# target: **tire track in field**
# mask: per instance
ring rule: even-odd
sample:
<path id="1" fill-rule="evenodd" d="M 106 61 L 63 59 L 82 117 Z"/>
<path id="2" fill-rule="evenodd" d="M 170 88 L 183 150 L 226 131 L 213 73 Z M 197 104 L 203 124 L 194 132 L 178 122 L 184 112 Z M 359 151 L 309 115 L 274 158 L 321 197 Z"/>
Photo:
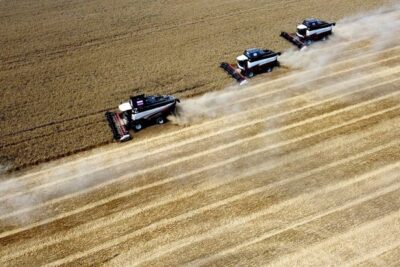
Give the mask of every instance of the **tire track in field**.
<path id="1" fill-rule="evenodd" d="M 222 186 L 229 183 L 236 182 L 239 180 L 266 172 L 272 168 L 279 168 L 278 166 L 283 164 L 278 164 L 270 168 L 250 170 L 242 176 L 237 177 L 233 180 L 225 181 L 221 184 L 207 186 L 210 188 L 202 188 L 175 198 L 160 201 L 159 203 L 152 203 L 151 205 L 140 208 L 135 208 L 131 210 L 126 209 L 123 211 L 112 215 L 112 217 L 108 217 L 106 221 L 102 218 L 96 221 L 102 221 L 100 225 L 99 222 L 93 221 L 88 225 L 74 230 L 74 232 L 69 236 L 64 234 L 60 237 L 55 237 L 51 239 L 43 238 L 40 245 L 35 244 L 30 249 L 26 250 L 21 249 L 24 246 L 19 246 L 18 252 L 11 255 L 7 253 L 7 258 L 14 258 L 22 256 L 33 249 L 36 251 L 42 248 L 52 246 L 62 240 L 68 240 L 95 231 L 97 232 L 99 227 L 107 228 L 111 225 L 118 223 L 128 218 L 144 212 L 155 207 L 171 203 L 191 196 L 199 192 Z M 327 169 L 333 168 L 345 163 L 373 154 L 391 146 L 394 143 L 392 142 L 354 155 L 322 166 L 321 167 L 304 172 L 291 178 L 281 180 L 265 186 L 253 190 L 246 191 L 245 196 L 253 195 L 274 187 L 284 185 L 284 184 L 299 180 Z M 297 158 L 291 159 L 291 161 L 300 159 L 304 157 L 304 154 L 298 154 Z M 233 198 L 233 202 L 238 199 Z M 26 240 L 23 244 L 26 245 Z M 55 252 L 53 248 L 53 255 Z M 288 163 L 284 162 L 283 165 Z M 215 205 L 216 203 L 211 204 Z M 221 204 L 225 205 L 226 203 Z"/>
<path id="2" fill-rule="evenodd" d="M 187 231 L 189 230 L 184 229 L 180 229 L 176 231 L 175 232 L 176 227 L 187 227 L 183 224 L 179 225 L 174 224 L 174 228 L 168 227 L 164 227 L 164 231 L 169 231 L 166 229 L 171 229 L 173 233 L 168 233 L 167 237 L 168 236 L 170 235 L 174 236 L 176 233 L 174 232 L 180 233 L 178 232 L 186 233 L 178 238 L 182 238 L 189 235 L 191 231 L 189 227 L 190 232 L 188 234 Z M 165 240 L 158 240 L 154 235 L 155 241 L 153 242 L 148 241 L 145 243 L 153 243 L 153 246 L 147 246 L 143 248 L 143 253 L 147 252 L 150 250 L 154 249 L 154 245 L 159 246 L 163 245 L 163 241 Z M 200 244 L 196 247 L 201 247 L 205 248 L 206 247 L 211 248 L 212 251 L 215 251 L 215 247 L 212 247 L 213 242 L 218 242 L 215 240 L 210 240 L 209 244 Z M 218 225 L 213 226 L 207 225 L 202 225 L 203 223 L 199 221 L 199 228 L 201 228 L 205 231 L 207 232 L 208 230 L 218 226 Z M 237 216 L 239 216 L 239 214 L 235 214 L 237 215 L 230 216 L 233 218 L 226 220 L 226 223 L 230 222 L 230 220 L 232 220 Z M 180 250 L 183 254 L 188 256 L 190 253 L 185 253 L 185 249 L 184 251 L 180 246 Z M 134 242 L 140 244 L 141 241 L 138 237 Z M 193 252 L 193 247 L 191 247 L 187 249 Z M 213 216 L 210 212 L 206 215 L 213 217 Z M 157 233 L 163 233 L 159 231 L 161 230 L 156 230 Z M 142 251 L 141 249 L 135 249 L 137 248 L 131 250 L 137 250 Z M 255 199 L 253 200 L 261 198 L 261 196 L 257 198 L 253 198 Z M 184 239 L 187 240 L 191 238 L 189 237 Z M 224 212 L 222 209 L 218 212 Z M 294 185 L 290 184 L 292 185 L 287 185 L 293 187 Z M 220 225 L 224 224 L 225 223 L 221 222 Z M 174 265 L 173 263 L 169 263 L 170 265 Z M 188 220 L 193 222 L 193 219 Z M 180 241 L 176 242 L 172 242 L 175 243 L 179 243 Z M 220 241 L 221 238 L 216 239 Z M 147 235 L 143 235 L 148 238 Z M 138 254 L 141 255 L 140 251 Z M 171 243 L 174 239 L 170 241 Z M 159 250 L 163 251 L 163 249 Z M 201 250 L 200 248 L 199 251 Z"/>
<path id="3" fill-rule="evenodd" d="M 293 223 L 279 230 L 269 232 L 265 235 L 259 237 L 255 239 L 242 244 L 236 247 L 217 254 L 211 258 L 205 260 L 201 262 L 196 262 L 195 265 L 200 265 L 208 263 L 213 260 L 222 255 L 225 255 L 229 253 L 233 253 L 237 250 L 244 247 L 260 241 L 266 238 L 317 219 L 338 211 L 346 209 L 353 206 L 386 194 L 400 190 L 400 183 L 396 184 L 350 202 L 338 207 L 333 208 L 310 217 Z M 73 262 L 78 259 L 127 241 L 131 238 L 131 235 L 126 235 L 96 247 L 92 247 L 86 251 L 80 252 L 49 264 L 48 266 L 54 266 Z M 216 235 L 225 231 L 254 220 L 271 212 L 270 208 L 260 212 L 252 214 L 244 218 L 242 218 L 232 223 L 223 225 L 221 227 L 208 232 L 207 238 Z M 370 177 L 374 174 L 378 174 L 398 167 L 400 165 L 396 164 L 393 166 L 388 166 L 382 169 L 373 172 L 373 174 L 367 174 L 350 180 L 342 184 L 328 187 L 323 190 L 324 193 L 337 190 L 354 183 Z M 145 257 L 145 259 L 136 259 L 136 260 L 133 266 L 139 265 L 145 261 L 149 260 L 150 257 Z M 301 197 L 306 198 L 311 198 L 316 195 L 320 195 L 322 190 Z M 276 209 L 281 209 L 289 203 L 284 203 L 286 204 L 277 205 L 272 208 Z M 290 203 L 294 203 L 302 198 L 291 199 Z M 185 244 L 172 248 L 175 250 L 187 245 Z M 195 242 L 192 238 L 188 244 L 199 241 L 198 238 Z"/>
<path id="4" fill-rule="evenodd" d="M 373 193 L 356 199 L 344 205 L 333 208 L 313 216 L 308 216 L 305 218 L 298 221 L 292 223 L 282 228 L 267 232 L 263 235 L 247 241 L 241 244 L 236 246 L 217 253 L 209 257 L 190 263 L 198 266 L 210 264 L 212 262 L 228 255 L 236 252 L 241 249 L 262 241 L 273 236 L 313 221 L 333 213 L 347 209 L 351 207 L 376 198 L 384 195 L 390 193 L 394 192 L 399 191 L 400 187 L 399 183 L 386 187 Z M 373 171 L 372 174 L 366 174 L 361 177 L 365 177 L 363 178 L 383 173 L 386 171 L 391 171 L 399 167 L 398 162 L 392 166 L 386 167 L 377 171 Z M 223 230 L 224 232 L 231 227 L 222 226 L 226 229 Z M 336 184 L 337 189 L 342 188 L 342 186 L 338 187 Z M 309 197 L 307 194 L 305 197 Z M 299 198 L 297 201 L 301 199 Z"/>
<path id="5" fill-rule="evenodd" d="M 170 241 L 168 240 L 168 242 L 172 242 L 176 239 L 180 239 L 185 237 L 186 236 L 190 235 L 191 232 L 195 230 L 194 227 L 186 227 L 189 228 L 185 230 L 186 226 L 183 222 L 179 224 L 173 224 L 173 228 L 171 224 L 171 226 L 167 226 L 163 227 L 163 231 L 159 230 L 152 230 L 151 232 L 154 231 L 158 233 L 159 233 L 162 237 L 164 233 L 167 237 L 169 239 L 168 236 L 175 236 L 175 235 L 179 236 L 174 239 Z M 150 243 L 152 245 L 147 245 L 143 250 L 139 249 L 131 249 L 133 250 L 137 250 L 145 252 L 154 249 L 154 246 L 159 247 L 157 246 L 161 246 L 167 242 L 167 241 L 161 238 L 157 239 L 155 235 L 153 235 L 156 240 L 149 242 L 151 241 L 149 241 L 145 243 Z M 207 226 L 203 227 L 201 227 L 203 223 L 199 220 L 201 216 L 196 216 L 199 218 L 191 218 L 184 221 L 193 222 L 200 221 L 199 224 L 199 228 L 202 228 L 203 231 L 207 231 L 207 229 L 211 229 L 217 226 L 209 226 L 210 222 L 207 222 Z M 254 202 L 258 204 L 256 200 L 265 198 L 269 194 L 263 194 L 264 197 L 259 196 L 251 198 L 253 200 L 251 201 L 245 201 L 245 204 L 249 204 L 252 202 Z M 217 216 L 218 211 L 215 211 L 217 212 L 204 214 L 203 218 L 205 216 L 210 217 L 210 221 L 217 220 L 213 217 Z M 299 184 L 288 184 L 284 186 L 288 187 L 287 186 L 291 187 L 296 186 L 298 186 L 302 183 L 297 183 Z M 199 244 L 198 248 L 204 247 L 208 247 L 209 244 Z M 141 242 L 139 237 L 135 239 L 135 243 L 139 243 Z M 223 210 L 221 208 L 219 212 L 226 213 L 226 206 Z M 150 235 L 150 231 L 149 234 L 145 234 L 146 238 L 150 238 L 147 236 Z M 179 232 L 185 233 L 180 236 L 178 235 Z M 238 214 L 234 214 L 232 220 L 236 216 L 238 216 Z M 227 217 L 232 217 L 225 214 L 224 213 L 224 217 L 229 216 Z M 311 172 L 309 177 L 307 178 L 312 178 Z M 172 230 L 167 234 L 168 229 Z M 279 197 L 279 199 L 284 199 L 284 197 Z M 184 255 L 187 255 L 191 253 L 189 253 L 184 253 Z M 192 247 L 187 250 L 191 250 L 194 248 Z M 325 175 L 327 175 L 327 172 L 324 172 Z M 229 222 L 229 219 L 227 219 L 226 222 Z M 143 253 L 139 252 L 138 255 L 139 255 Z M 307 183 L 306 179 L 304 182 Z M 177 226 L 179 230 L 174 230 L 177 229 Z M 265 200 L 268 201 L 268 198 Z M 240 202 L 243 203 L 243 201 Z M 223 222 L 220 223 L 223 224 Z M 348 169 L 350 168 L 345 168 Z M 309 190 L 304 190 L 307 191 Z M 213 242 L 212 240 L 211 243 Z"/>
<path id="6" fill-rule="evenodd" d="M 398 206 L 394 208 L 392 203 L 399 204 L 396 191 L 377 198 L 370 201 L 347 210 L 339 211 L 316 220 L 284 232 L 244 248 L 236 253 L 216 261 L 215 263 L 218 264 L 225 261 L 234 263 L 247 262 L 254 264 L 260 264 L 274 259 L 277 256 L 267 251 L 270 248 L 280 251 L 280 257 L 284 257 L 294 250 L 298 250 L 305 246 L 309 246 L 314 244 L 321 240 L 337 235 L 339 235 L 367 221 L 375 220 L 388 214 L 392 215 L 399 211 Z M 329 228 L 335 229 L 327 235 L 314 232 L 310 232 L 310 229 L 314 229 L 317 224 L 316 228 L 325 231 L 324 227 Z M 342 243 L 347 249 L 344 254 L 352 253 L 354 249 L 353 244 L 356 244 L 356 240 L 352 243 Z M 256 252 L 266 251 L 265 257 L 258 256 Z M 288 244 L 286 251 L 281 249 L 286 245 L 283 244 Z M 370 208 L 379 205 L 381 209 Z M 287 241 L 279 242 L 284 238 L 288 238 Z"/>
<path id="7" fill-rule="evenodd" d="M 385 131 L 390 133 L 390 134 L 394 133 L 393 134 L 395 133 L 395 129 L 387 128 L 388 127 L 384 128 L 383 128 L 381 127 L 383 126 L 375 126 L 380 129 L 382 128 L 382 129 L 382 131 Z M 295 152 L 297 153 L 297 155 L 301 157 L 303 155 L 299 152 Z M 346 142 L 349 141 L 349 142 L 353 139 L 348 138 L 351 140 L 346 140 Z M 375 133 L 375 131 L 370 131 L 373 133 Z M 390 138 L 388 137 L 386 138 L 392 139 L 394 138 Z M 386 129 L 387 130 L 383 130 L 383 129 Z M 362 134 L 360 137 L 363 136 Z M 46 230 L 48 228 L 47 226 Z M 321 145 L 316 145 L 319 146 Z M 142 209 L 141 207 L 140 209 Z"/>
<path id="8" fill-rule="evenodd" d="M 370 252 L 370 254 L 364 256 L 349 263 L 347 263 L 343 266 L 364 266 L 368 265 L 368 262 L 373 261 L 371 262 L 376 262 L 379 257 L 391 251 L 398 250 L 399 250 L 400 246 L 400 241 L 394 243 L 393 244 L 387 245 L 376 250 L 377 251 Z M 380 261 L 378 261 L 383 267 L 383 263 L 386 266 L 396 266 L 395 263 L 393 265 L 389 265 L 387 262 L 378 260 Z M 380 228 L 375 230 L 380 231 Z M 398 252 L 397 255 L 399 255 Z"/>
<path id="9" fill-rule="evenodd" d="M 344 233 L 330 238 L 300 251 L 298 253 L 294 253 L 283 259 L 271 263 L 271 265 L 278 266 L 286 266 L 291 265 L 295 262 L 299 265 L 303 265 L 312 258 L 310 254 L 321 255 L 322 252 L 327 253 L 330 257 L 322 257 L 319 259 L 314 259 L 315 263 L 309 262 L 306 264 L 321 265 L 327 265 L 332 261 L 331 258 L 335 258 L 338 260 L 344 260 L 342 264 L 349 266 L 355 265 L 359 263 L 376 257 L 384 252 L 395 248 L 400 245 L 400 241 L 396 241 L 396 235 L 398 235 L 398 231 L 395 231 L 396 227 L 389 224 L 399 224 L 399 213 L 395 214 L 391 214 L 377 220 L 365 223 L 360 226 L 350 229 Z M 351 257 L 355 256 L 351 262 L 347 262 L 348 258 L 342 259 L 338 258 L 343 249 L 343 243 L 351 244 L 353 241 L 358 247 L 353 249 L 353 253 L 352 253 L 346 257 Z M 357 245 L 363 245 L 363 251 L 360 251 L 360 246 Z M 385 234 L 380 234 L 381 231 L 376 228 L 380 228 Z M 385 245 L 377 247 L 378 243 Z M 385 231 L 389 231 L 392 232 L 388 235 Z M 375 242 L 368 243 L 373 240 L 375 240 Z M 346 248 L 347 252 L 350 249 Z"/>

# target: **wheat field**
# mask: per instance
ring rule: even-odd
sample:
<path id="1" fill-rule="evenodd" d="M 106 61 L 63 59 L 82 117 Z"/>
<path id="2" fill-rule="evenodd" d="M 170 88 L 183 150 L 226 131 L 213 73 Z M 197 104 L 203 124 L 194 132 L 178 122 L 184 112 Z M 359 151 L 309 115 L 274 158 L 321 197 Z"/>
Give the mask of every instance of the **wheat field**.
<path id="1" fill-rule="evenodd" d="M 0 2 L 0 98 L 0 164 L 12 171 L 111 143 L 111 135 L 103 117 L 105 110 L 114 109 L 131 95 L 142 93 L 173 94 L 183 98 L 223 89 L 233 84 L 232 80 L 217 67 L 221 61 L 234 61 L 235 57 L 245 49 L 251 47 L 262 47 L 284 52 L 290 45 L 279 38 L 280 31 L 294 31 L 296 23 L 307 17 L 315 16 L 334 21 L 351 14 L 375 8 L 389 2 L 381 0 L 355 1 L 334 0 L 327 3 L 313 0 L 295 1 L 291 0 L 279 1 L 208 0 L 194 1 L 170 0 L 165 1 L 119 0 L 72 1 L 52 0 L 29 1 L 25 0 L 14 1 L 4 0 Z M 284 68 L 277 73 L 285 73 Z"/>
<path id="2" fill-rule="evenodd" d="M 332 1 L 321 5 L 321 1 L 158 1 L 42 1 L 0 1 L 0 42 L 1 128 L 1 164 L 10 168 L 0 176 L 0 266 L 388 266 L 400 266 L 400 6 L 383 1 Z M 122 144 L 110 143 L 111 135 L 102 114 L 130 95 L 139 92 L 176 94 L 182 98 L 177 116 L 167 125 L 149 127 L 134 135 L 134 140 Z M 270 74 L 259 75 L 244 87 L 238 86 L 218 68 L 218 62 L 232 59 L 246 47 L 264 46 L 284 52 L 280 58 L 282 67 Z M 338 21 L 333 38 L 302 51 L 295 50 L 278 38 L 280 30 L 292 30 L 297 21 L 310 15 Z"/>
<path id="3" fill-rule="evenodd" d="M 0 266 L 76 266 L 80 265 L 139 266 L 398 266 L 400 262 L 400 124 L 399 85 L 400 42 L 397 34 L 375 40 L 358 38 L 383 33 L 386 25 L 392 26 L 400 24 L 400 11 L 396 9 L 371 15 L 346 20 L 348 27 L 338 26 L 335 37 L 327 42 L 304 51 L 290 51 L 280 59 L 295 71 L 259 79 L 245 87 L 234 87 L 182 101 L 182 113 L 170 127 L 163 127 L 163 131 L 150 130 L 142 133 L 134 141 L 118 146 L 107 146 L 89 153 L 33 168 L 29 172 L 9 174 L 0 185 Z M 369 31 L 363 27 L 371 22 L 379 27 Z M 211 103 L 207 113 L 197 112 Z M 353 32 L 363 32 L 359 37 Z"/>

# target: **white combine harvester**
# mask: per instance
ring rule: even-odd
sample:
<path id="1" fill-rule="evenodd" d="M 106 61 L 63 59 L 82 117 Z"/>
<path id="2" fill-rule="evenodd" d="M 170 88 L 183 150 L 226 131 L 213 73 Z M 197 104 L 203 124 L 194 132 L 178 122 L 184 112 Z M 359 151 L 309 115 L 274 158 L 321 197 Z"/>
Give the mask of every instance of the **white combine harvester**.
<path id="1" fill-rule="evenodd" d="M 271 72 L 275 66 L 279 66 L 278 56 L 282 54 L 279 52 L 274 52 L 270 50 L 266 50 L 257 48 L 252 48 L 244 51 L 242 55 L 241 55 L 236 58 L 237 62 L 236 65 L 224 62 L 219 65 L 223 69 L 241 84 L 245 84 L 247 81 L 246 77 L 249 78 L 253 77 L 256 74 L 264 72 Z"/>
<path id="2" fill-rule="evenodd" d="M 335 22 L 328 22 L 313 18 L 308 18 L 310 19 L 305 19 L 302 23 L 297 26 L 297 32 L 293 33 L 281 32 L 281 36 L 298 47 L 300 49 L 311 44 L 316 41 L 325 40 L 332 34 L 333 28 L 336 24 Z"/>
<path id="3" fill-rule="evenodd" d="M 135 131 L 140 131 L 143 127 L 152 123 L 163 124 L 167 121 L 167 116 L 175 112 L 176 103 L 181 101 L 173 96 L 151 96 L 139 95 L 130 98 L 130 100 L 119 105 L 119 112 L 106 112 L 105 115 L 113 134 L 114 139 L 121 142 L 129 140 L 133 137 L 129 132 L 130 128 Z"/>
<path id="4" fill-rule="evenodd" d="M 132 138 L 128 130 L 140 131 L 146 125 L 152 123 L 163 124 L 171 113 L 175 113 L 176 104 L 180 100 L 172 96 L 149 96 L 140 95 L 131 97 L 129 101 L 119 105 L 119 112 L 106 112 L 105 115 L 113 134 L 114 139 L 123 142 Z M 280 65 L 278 59 L 281 53 L 257 48 L 252 48 L 244 51 L 242 55 L 238 56 L 236 64 L 231 64 L 224 62 L 219 65 L 241 84 L 245 84 L 248 78 L 252 77 L 256 74 L 264 72 L 271 72 L 273 68 Z M 281 36 L 297 46 L 300 49 L 311 44 L 312 42 L 327 39 L 332 33 L 334 22 L 327 22 L 312 18 L 305 20 L 297 26 L 297 33 L 290 33 L 282 32 Z"/>

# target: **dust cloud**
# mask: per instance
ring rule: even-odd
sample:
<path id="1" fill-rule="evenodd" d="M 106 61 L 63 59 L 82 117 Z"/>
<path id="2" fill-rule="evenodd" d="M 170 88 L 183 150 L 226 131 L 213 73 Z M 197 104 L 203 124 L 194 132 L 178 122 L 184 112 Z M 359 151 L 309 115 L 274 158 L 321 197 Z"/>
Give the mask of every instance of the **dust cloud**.
<path id="1" fill-rule="evenodd" d="M 69 164 L 51 167 L 43 174 L 35 175 L 27 179 L 22 176 L 22 180 L 19 176 L 8 176 L 8 180 L 0 181 L 0 223 L 22 225 L 35 220 L 36 215 L 40 215 L 41 211 L 30 208 L 41 203 L 83 190 L 101 184 L 110 180 L 111 173 L 119 171 L 111 167 L 122 160 L 120 158 L 111 156 L 107 153 L 97 153 L 94 158 L 89 156 L 75 161 L 70 166 Z M 44 190 L 31 190 L 40 183 L 46 183 L 50 183 L 54 182 L 55 184 Z M 66 177 L 71 177 L 75 179 L 65 180 L 57 184 L 58 180 L 61 180 Z M 128 156 L 123 150 L 120 154 L 123 156 Z M 12 212 L 25 210 L 14 215 Z M 20 195 L 19 192 L 25 192 Z M 52 212 L 48 209 L 47 212 Z"/>
<path id="2" fill-rule="evenodd" d="M 279 59 L 281 66 L 287 67 L 293 71 L 302 70 L 308 70 L 298 75 L 291 75 L 296 83 L 305 83 L 314 80 L 327 71 L 323 68 L 328 65 L 336 62 L 339 57 L 346 53 L 350 53 L 352 57 L 363 54 L 382 51 L 399 43 L 400 29 L 400 3 L 389 7 L 383 7 L 377 10 L 345 18 L 338 21 L 334 30 L 334 34 L 330 37 L 328 41 L 316 43 L 309 47 L 300 51 L 293 48 L 285 51 Z M 245 106 L 241 104 L 234 104 L 231 102 L 243 95 L 241 92 L 245 88 L 248 95 L 252 93 L 252 87 L 256 84 L 249 84 L 241 88 L 239 85 L 229 87 L 222 91 L 218 92 L 207 93 L 202 96 L 195 98 L 183 100 L 178 109 L 176 116 L 171 116 L 170 120 L 174 123 L 181 125 L 186 125 L 198 122 L 207 119 L 223 116 L 245 110 Z M 341 77 L 340 82 L 345 82 L 346 86 L 353 86 L 369 77 L 368 72 L 356 71 Z M 326 80 L 323 85 L 326 86 L 331 86 L 336 84 L 339 80 L 335 79 Z M 362 43 L 364 47 L 353 47 Z M 371 57 L 365 60 L 371 61 Z"/>
<path id="3" fill-rule="evenodd" d="M 352 43 L 365 40 L 366 44 L 364 49 L 357 49 L 357 53 L 364 53 L 383 50 L 398 43 L 400 30 L 400 21 L 399 17 L 400 5 L 396 5 L 389 8 L 384 8 L 375 11 L 346 18 L 338 21 L 333 35 L 329 41 L 316 44 L 303 51 L 291 49 L 282 54 L 280 58 L 281 64 L 295 70 L 290 79 L 298 80 L 303 82 L 314 79 L 320 75 L 322 67 L 335 62 L 345 49 L 351 49 Z M 51 190 L 38 190 L 31 193 L 18 195 L 0 203 L 0 215 L 10 214 L 15 210 L 20 210 L 42 202 L 85 189 L 108 181 L 112 173 L 120 171 L 110 168 L 97 173 L 92 171 L 100 166 L 109 166 L 129 156 L 127 150 L 123 150 L 119 158 L 110 158 L 105 154 L 103 158 L 99 157 L 92 161 L 83 159 L 82 164 L 74 164 L 75 168 L 65 167 L 49 174 L 48 183 L 52 179 L 56 180 L 64 176 L 84 177 L 84 179 L 73 179 L 58 186 L 51 186 Z M 170 120 L 174 123 L 181 125 L 188 125 L 212 118 L 224 116 L 246 110 L 245 104 L 237 103 L 240 98 L 252 96 L 254 85 L 250 84 L 244 87 L 237 85 L 231 86 L 222 91 L 207 93 L 199 97 L 184 100 L 178 106 L 176 116 L 171 116 Z M 0 196 L 11 195 L 19 191 L 27 191 L 35 185 L 28 181 L 21 181 L 11 178 L 0 183 Z M 343 86 L 353 86 L 369 75 L 367 73 L 357 72 L 348 77 L 341 80 Z M 36 213 L 33 210 L 33 214 L 24 213 L 24 217 L 19 218 L 23 223 Z M 339 87 L 337 79 L 327 80 L 333 86 Z M 308 70 L 307 75 L 302 72 L 297 74 L 296 69 Z M 265 129 L 275 128 L 279 125 L 268 124 Z M 136 166 L 130 166 L 133 171 Z M 0 165 L 0 171 L 4 168 Z M 257 90 L 261 89 L 258 85 Z"/>
<path id="4" fill-rule="evenodd" d="M 327 42 L 323 42 L 317 43 L 312 46 L 301 51 L 292 49 L 283 53 L 280 59 L 281 64 L 297 69 L 309 69 L 314 70 L 313 75 L 319 74 L 322 67 L 334 62 L 344 51 L 351 49 L 355 42 L 365 42 L 365 47 L 352 52 L 358 54 L 380 51 L 384 49 L 389 48 L 399 42 L 400 26 L 400 5 L 393 5 L 395 6 L 383 8 L 369 12 L 345 18 L 337 22 L 334 33 Z"/>
<path id="5" fill-rule="evenodd" d="M 226 115 L 230 113 L 238 112 L 242 109 L 239 105 L 231 104 L 233 102 L 237 99 L 238 95 L 239 85 L 234 85 L 236 86 L 231 86 L 221 91 L 208 93 L 196 98 L 186 99 L 177 105 L 177 111 L 175 116 L 170 116 L 169 119 L 172 123 L 175 123 L 181 125 L 189 125 L 200 121 L 204 119 L 211 118 L 216 118 L 222 115 Z"/>

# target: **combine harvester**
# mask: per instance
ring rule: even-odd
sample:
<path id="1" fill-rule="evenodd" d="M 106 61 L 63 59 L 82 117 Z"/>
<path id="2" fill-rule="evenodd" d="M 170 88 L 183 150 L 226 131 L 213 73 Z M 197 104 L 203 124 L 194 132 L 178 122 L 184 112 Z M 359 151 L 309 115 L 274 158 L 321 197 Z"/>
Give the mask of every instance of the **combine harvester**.
<path id="1" fill-rule="evenodd" d="M 221 69 L 222 68 L 230 75 L 242 85 L 247 83 L 247 78 L 251 78 L 256 74 L 266 72 L 271 72 L 275 66 L 279 66 L 278 56 L 282 54 L 279 52 L 274 52 L 270 50 L 266 50 L 255 48 L 244 50 L 244 53 L 236 58 L 237 64 L 235 65 L 224 62 L 220 64 Z"/>
<path id="2" fill-rule="evenodd" d="M 336 24 L 335 22 L 327 22 L 314 18 L 304 19 L 303 23 L 297 26 L 297 32 L 293 33 L 281 32 L 280 36 L 284 38 L 301 49 L 312 44 L 312 43 L 316 41 L 325 40 L 332 34 L 333 28 Z"/>
<path id="3" fill-rule="evenodd" d="M 130 100 L 119 105 L 119 112 L 106 112 L 105 115 L 113 134 L 113 138 L 118 141 L 123 142 L 131 139 L 132 137 L 129 131 L 131 129 L 135 131 L 140 131 L 144 126 L 154 123 L 159 124 L 163 124 L 167 121 L 167 116 L 175 112 L 176 103 L 181 101 L 173 96 L 151 96 L 139 95 L 130 98 Z"/>

